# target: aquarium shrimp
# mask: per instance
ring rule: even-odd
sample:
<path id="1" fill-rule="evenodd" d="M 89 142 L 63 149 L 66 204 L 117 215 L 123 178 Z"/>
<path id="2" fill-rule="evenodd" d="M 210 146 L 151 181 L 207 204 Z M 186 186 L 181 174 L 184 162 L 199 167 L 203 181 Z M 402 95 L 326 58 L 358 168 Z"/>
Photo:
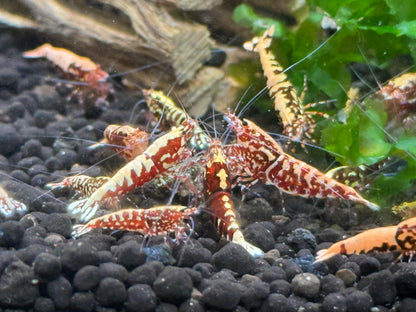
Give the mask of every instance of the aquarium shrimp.
<path id="1" fill-rule="evenodd" d="M 328 249 L 320 250 L 317 253 L 316 262 L 324 261 L 338 254 L 347 254 L 375 252 L 395 251 L 399 251 L 403 253 L 412 254 L 416 251 L 416 217 L 414 217 L 403 221 L 397 225 L 376 228 L 368 230 L 354 236 L 338 242 L 332 245 Z"/>
<path id="2" fill-rule="evenodd" d="M 113 197 L 117 197 L 136 188 L 141 186 L 156 177 L 157 175 L 162 174 L 172 167 L 179 163 L 190 155 L 190 151 L 185 146 L 188 141 L 193 135 L 195 124 L 194 120 L 189 120 L 179 127 L 174 127 L 167 133 L 156 140 L 141 154 L 121 168 L 113 177 L 94 192 L 89 198 L 71 203 L 68 207 L 68 211 L 76 215 L 80 215 L 81 221 L 86 221 L 92 218 L 98 209 L 101 201 L 106 198 Z"/>
<path id="3" fill-rule="evenodd" d="M 170 233 L 174 232 L 177 240 L 185 236 L 185 231 L 189 226 L 184 220 L 188 219 L 199 210 L 196 208 L 189 208 L 185 206 L 174 205 L 170 206 L 158 206 L 146 209 L 142 209 L 128 208 L 119 210 L 115 212 L 98 217 L 91 220 L 87 223 L 74 226 L 72 236 L 75 238 L 89 232 L 94 229 L 99 228 L 114 230 L 122 230 L 139 232 L 145 236 L 153 236 L 162 235 L 166 236 Z"/>
<path id="4" fill-rule="evenodd" d="M 262 66 L 264 74 L 267 80 L 267 85 L 270 97 L 274 102 L 276 114 L 280 117 L 283 125 L 283 135 L 285 135 L 292 141 L 302 141 L 304 135 L 311 139 L 310 136 L 314 129 L 315 122 L 310 116 L 315 112 L 306 112 L 304 108 L 313 104 L 303 105 L 303 95 L 299 98 L 293 85 L 289 80 L 282 67 L 276 59 L 270 48 L 274 31 L 274 25 L 267 29 L 261 37 L 254 37 L 252 41 L 244 43 L 244 48 L 249 51 L 253 51 L 258 52 Z"/>
<path id="5" fill-rule="evenodd" d="M 144 152 L 144 151 L 148 146 L 150 135 L 146 132 L 136 128 L 126 125 L 122 126 L 113 124 L 112 125 L 108 125 L 104 131 L 104 140 L 89 147 L 91 149 L 106 144 L 111 145 L 114 149 L 121 157 L 127 161 L 131 161 Z"/>
<path id="6" fill-rule="evenodd" d="M 105 176 L 92 177 L 85 175 L 78 175 L 74 176 L 65 177 L 61 182 L 53 183 L 49 183 L 44 186 L 47 188 L 52 189 L 63 188 L 67 187 L 74 190 L 82 196 L 90 196 L 99 188 L 104 184 L 110 180 L 110 178 Z"/>
<path id="7" fill-rule="evenodd" d="M 254 257 L 259 257 L 264 254 L 262 250 L 247 242 L 244 237 L 237 219 L 234 202 L 231 195 L 231 176 L 227 164 L 228 162 L 223 150 L 220 140 L 212 140 L 211 144 L 207 152 L 207 159 L 204 176 L 206 199 L 205 205 L 206 209 L 211 211 L 214 217 L 214 223 L 220 235 L 233 242 L 240 245 L 250 253 Z"/>
<path id="8" fill-rule="evenodd" d="M 108 73 L 101 69 L 100 65 L 96 64 L 89 58 L 80 56 L 66 49 L 55 47 L 48 43 L 45 43 L 37 48 L 23 53 L 24 58 L 46 58 L 62 71 L 66 75 L 71 79 L 75 79 L 78 82 L 77 87 L 73 94 L 78 96 L 78 100 L 82 103 L 82 93 L 80 90 L 84 89 L 89 97 L 95 101 L 95 105 L 105 104 L 108 95 L 114 91 L 110 83 L 106 82 L 109 75 Z"/>
<path id="9" fill-rule="evenodd" d="M 163 122 L 171 126 L 178 126 L 182 124 L 187 120 L 191 119 L 191 117 L 174 103 L 173 100 L 164 94 L 163 91 L 158 91 L 151 89 L 144 89 L 143 92 L 150 111 L 152 114 L 158 118 L 162 118 Z M 197 151 L 205 150 L 209 147 L 210 139 L 202 128 L 198 124 L 194 130 L 194 137 L 191 138 L 190 143 Z"/>
<path id="10" fill-rule="evenodd" d="M 27 212 L 28 210 L 25 204 L 10 197 L 6 191 L 1 186 L 0 188 L 0 215 L 7 219 L 12 218 L 17 215 L 21 216 Z"/>
<path id="11" fill-rule="evenodd" d="M 379 206 L 361 197 L 354 189 L 335 180 L 327 176 L 314 167 L 297 159 L 290 155 L 285 153 L 277 142 L 269 135 L 259 127 L 245 118 L 242 122 L 235 114 L 227 113 L 225 117 L 229 124 L 229 127 L 236 133 L 237 144 L 233 145 L 233 153 L 230 158 L 234 163 L 234 167 L 238 169 L 243 176 L 248 176 L 254 182 L 260 179 L 263 183 L 273 185 L 283 192 L 307 198 L 311 197 L 322 198 L 339 198 L 354 201 L 365 205 L 374 210 L 378 210 Z"/>

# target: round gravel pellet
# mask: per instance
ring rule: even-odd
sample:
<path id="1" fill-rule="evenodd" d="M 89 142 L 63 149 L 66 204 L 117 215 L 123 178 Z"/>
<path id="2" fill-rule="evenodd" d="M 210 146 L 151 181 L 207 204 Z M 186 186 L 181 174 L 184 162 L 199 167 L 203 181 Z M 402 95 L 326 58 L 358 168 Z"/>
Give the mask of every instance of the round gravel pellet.
<path id="1" fill-rule="evenodd" d="M 64 270 L 69 270 L 70 272 L 74 272 L 78 270 L 82 267 L 86 265 L 98 265 L 98 261 L 97 250 L 94 246 L 81 240 L 77 240 L 66 245 L 62 252 L 61 259 L 62 266 Z"/>
<path id="2" fill-rule="evenodd" d="M 115 278 L 108 277 L 101 280 L 99 284 L 95 293 L 96 299 L 102 306 L 107 307 L 117 307 L 123 304 L 127 297 L 127 291 L 124 284 Z"/>
<path id="3" fill-rule="evenodd" d="M 345 290 L 345 285 L 343 281 L 339 278 L 331 274 L 329 274 L 321 278 L 321 291 L 322 295 L 326 296 L 330 293 L 341 292 L 344 288 Z"/>
<path id="4" fill-rule="evenodd" d="M 159 297 L 164 301 L 176 304 L 180 303 L 189 298 L 192 292 L 193 286 L 191 277 L 187 274 L 185 270 L 177 267 L 166 267 L 158 276 L 153 285 L 153 289 L 157 295 Z"/>
<path id="5" fill-rule="evenodd" d="M 123 282 L 127 280 L 128 276 L 129 273 L 125 267 L 119 264 L 113 263 L 103 263 L 99 265 L 99 269 L 101 277 L 103 278 L 108 277 L 112 277 L 117 279 Z"/>
<path id="6" fill-rule="evenodd" d="M 17 247 L 22 239 L 23 238 L 24 230 L 20 223 L 16 221 L 5 221 L 7 222 L 0 223 L 0 246 L 5 247 Z"/>
<path id="7" fill-rule="evenodd" d="M 368 289 L 369 293 L 373 299 L 375 305 L 382 305 L 394 302 L 397 292 L 394 280 L 393 274 L 388 270 L 384 270 L 379 272 L 371 274 L 372 275 L 368 277 L 371 279 Z"/>
<path id="8" fill-rule="evenodd" d="M 101 279 L 100 269 L 98 267 L 90 265 L 86 265 L 76 272 L 73 279 L 73 285 L 76 289 L 80 291 L 84 291 L 91 290 L 97 286 Z"/>
<path id="9" fill-rule="evenodd" d="M 291 284 L 285 280 L 274 280 L 274 281 L 270 283 L 270 292 L 272 293 L 276 293 L 284 295 L 286 297 L 288 297 L 290 295 L 291 291 Z"/>
<path id="10" fill-rule="evenodd" d="M 156 271 L 154 267 L 148 264 L 146 264 L 136 268 L 130 272 L 128 274 L 127 283 L 128 285 L 141 284 L 145 284 L 152 285 L 157 276 Z"/>
<path id="11" fill-rule="evenodd" d="M 67 238 L 71 237 L 72 227 L 71 217 L 66 214 L 53 213 L 48 215 L 44 218 L 40 224 L 42 226 L 49 232 L 59 234 Z"/>
<path id="12" fill-rule="evenodd" d="M 274 293 L 269 295 L 262 305 L 261 310 L 259 311 L 264 312 L 272 311 L 277 312 L 287 312 L 289 309 L 287 298 L 281 294 L 274 294 Z"/>
<path id="13" fill-rule="evenodd" d="M 57 309 L 55 309 L 55 305 L 52 299 L 45 297 L 38 297 L 35 302 L 34 307 L 34 311 L 37 312 L 53 312 Z"/>
<path id="14" fill-rule="evenodd" d="M 57 309 L 65 309 L 69 307 L 71 295 L 72 295 L 72 288 L 71 284 L 65 277 L 61 275 L 56 280 L 50 281 L 47 285 L 47 293 L 49 297 L 53 300 L 55 305 Z"/>
<path id="15" fill-rule="evenodd" d="M 29 308 L 34 304 L 39 294 L 38 282 L 32 268 L 19 260 L 8 265 L 0 277 L 0 307 L 25 308 Z"/>
<path id="16" fill-rule="evenodd" d="M 370 295 L 363 291 L 359 291 L 357 290 L 350 293 L 346 296 L 347 311 L 350 312 L 369 312 L 371 308 L 373 305 L 373 301 Z"/>
<path id="17" fill-rule="evenodd" d="M 117 261 L 120 265 L 124 266 L 126 269 L 130 270 L 141 265 L 145 263 L 147 255 L 141 250 L 141 246 L 135 241 L 130 240 L 125 243 L 120 245 L 116 253 Z"/>
<path id="18" fill-rule="evenodd" d="M 416 298 L 416 265 L 415 261 L 410 263 L 401 263 L 400 268 L 394 275 L 395 284 L 397 289 L 397 294 L 401 297 L 409 297 Z"/>
<path id="19" fill-rule="evenodd" d="M 292 279 L 291 284 L 292 289 L 294 293 L 295 294 L 302 297 L 309 299 L 314 299 L 312 298 L 316 297 L 319 292 L 321 283 L 319 279 L 314 275 L 310 273 L 302 273 L 297 275 Z"/>
<path id="20" fill-rule="evenodd" d="M 208 306 L 215 309 L 226 310 L 232 309 L 237 306 L 240 300 L 241 296 L 240 292 L 234 283 L 227 280 L 213 280 L 208 287 L 203 290 L 202 295 L 202 301 Z"/>
<path id="21" fill-rule="evenodd" d="M 128 293 L 127 297 L 127 301 L 125 303 L 125 307 L 126 311 L 131 312 L 146 312 L 153 311 L 157 305 L 157 297 L 155 293 L 149 285 L 145 284 L 137 284 L 128 288 L 127 293 Z"/>
<path id="22" fill-rule="evenodd" d="M 61 265 L 60 258 L 53 255 L 49 253 L 40 253 L 35 259 L 33 265 L 34 271 L 36 275 L 43 279 L 48 280 L 52 280 L 58 277 L 61 271 Z"/>
<path id="23" fill-rule="evenodd" d="M 76 292 L 71 296 L 70 303 L 70 311 L 73 312 L 89 312 L 94 311 L 96 304 L 95 297 L 94 299 L 94 294 L 90 292 Z"/>
<path id="24" fill-rule="evenodd" d="M 248 274 L 252 274 L 254 272 L 255 264 L 254 258 L 241 246 L 233 243 L 229 243 L 212 256 L 212 263 L 219 269 L 225 268 L 237 273 L 240 275 Z"/>
<path id="25" fill-rule="evenodd" d="M 325 312 L 346 312 L 347 310 L 347 305 L 346 300 L 344 296 L 338 293 L 331 293 L 325 297 L 322 303 L 322 310 Z"/>

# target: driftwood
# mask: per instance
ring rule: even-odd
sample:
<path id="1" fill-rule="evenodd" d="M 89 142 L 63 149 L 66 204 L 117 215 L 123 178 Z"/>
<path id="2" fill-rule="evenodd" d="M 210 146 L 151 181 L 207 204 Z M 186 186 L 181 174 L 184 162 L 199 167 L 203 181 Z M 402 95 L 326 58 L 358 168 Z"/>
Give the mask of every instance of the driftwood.
<path id="1" fill-rule="evenodd" d="M 0 1 L 0 23 L 10 27 L 32 29 L 46 37 L 54 45 L 66 48 L 80 55 L 89 57 L 110 73 L 120 73 L 134 69 L 128 79 L 143 87 L 161 88 L 167 90 L 174 84 L 181 93 L 186 94 L 186 90 L 180 90 L 190 84 L 186 82 L 200 76 L 202 80 L 207 77 L 196 74 L 203 68 L 203 64 L 210 56 L 210 52 L 214 45 L 206 26 L 182 18 L 178 7 L 187 7 L 195 10 L 190 1 L 176 0 L 159 1 L 141 0 L 92 0 L 88 1 L 82 0 L 16 0 L 16 1 Z M 217 0 L 199 1 L 202 10 L 221 2 Z M 135 73 L 134 68 L 143 68 Z M 205 84 L 204 79 L 199 84 Z"/>
<path id="2" fill-rule="evenodd" d="M 211 30 L 224 37 L 238 43 L 248 39 L 251 35 L 242 27 L 232 22 L 232 11 L 241 1 L 237 0 L 90 0 L 17 0 L 13 1 L 0 1 L 0 23 L 13 28 L 20 28 L 32 30 L 55 46 L 63 47 L 83 56 L 90 58 L 111 74 L 130 72 L 126 79 L 135 85 L 145 88 L 163 89 L 166 93 L 174 85 L 174 91 L 192 116 L 204 115 L 210 104 L 215 102 L 217 109 L 223 110 L 233 102 L 237 87 L 233 81 L 224 77 L 225 65 L 221 68 L 208 67 L 203 65 L 210 56 L 210 50 L 221 47 L 211 39 L 207 27 L 199 22 L 207 23 Z M 258 8 L 270 7 L 272 11 L 281 10 L 286 1 L 258 0 L 247 0 Z M 227 50 L 227 64 L 232 60 L 244 58 L 248 55 L 236 47 Z"/>

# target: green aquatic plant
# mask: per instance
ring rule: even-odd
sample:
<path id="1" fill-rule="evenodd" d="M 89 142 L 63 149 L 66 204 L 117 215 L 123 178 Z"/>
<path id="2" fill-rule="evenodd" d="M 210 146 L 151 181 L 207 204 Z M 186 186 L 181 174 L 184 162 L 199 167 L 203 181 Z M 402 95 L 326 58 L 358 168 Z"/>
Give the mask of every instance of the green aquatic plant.
<path id="1" fill-rule="evenodd" d="M 286 73 L 297 90 L 302 90 L 304 76 L 308 77 L 308 88 L 305 103 L 329 99 L 334 101 L 333 107 L 323 106 L 318 108 L 334 116 L 334 120 L 323 120 L 319 125 L 316 138 L 320 145 L 335 155 L 335 159 L 341 164 L 350 166 L 371 165 L 393 156 L 402 160 L 404 164 L 393 173 L 381 174 L 376 177 L 368 195 L 383 206 L 389 204 L 396 194 L 410 189 L 416 179 L 416 136 L 403 130 L 398 137 L 393 137 L 386 129 L 388 115 L 381 99 L 374 96 L 367 97 L 358 105 L 354 106 L 345 118 L 337 118 L 343 110 L 348 97 L 346 90 L 350 89 L 353 78 L 350 69 L 352 63 L 362 63 L 369 68 L 375 68 L 397 74 L 404 68 L 396 68 L 398 56 L 407 55 L 414 61 L 416 57 L 416 6 L 409 1 L 379 0 L 360 1 L 356 0 L 340 1 L 308 0 L 305 5 L 307 13 L 296 17 L 298 22 L 294 27 L 287 26 L 282 22 L 269 17 L 263 17 L 246 4 L 242 4 L 234 10 L 233 19 L 244 26 L 250 27 L 255 35 L 261 35 L 271 24 L 279 26 L 271 49 L 284 68 L 288 68 Z M 251 84 L 258 92 L 264 85 L 259 76 L 253 75 L 253 66 L 244 79 L 244 72 L 233 69 L 231 75 L 238 73 L 240 80 L 244 80 L 247 86 Z M 257 103 L 257 107 L 264 111 L 273 109 L 271 101 L 264 100 Z"/>

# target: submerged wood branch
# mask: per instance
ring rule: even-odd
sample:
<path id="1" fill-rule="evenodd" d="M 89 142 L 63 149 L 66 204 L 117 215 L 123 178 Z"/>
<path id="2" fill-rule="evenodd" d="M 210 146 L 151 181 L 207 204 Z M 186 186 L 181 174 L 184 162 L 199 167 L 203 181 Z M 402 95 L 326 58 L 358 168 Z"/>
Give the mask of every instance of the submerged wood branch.
<path id="1" fill-rule="evenodd" d="M 161 5 L 155 1 L 143 0 L 122 0 L 118 1 L 104 0 L 96 0 L 87 2 L 79 0 L 68 1 L 50 0 L 18 0 L 16 5 L 11 5 L 4 2 L 0 3 L 0 23 L 13 27 L 30 28 L 48 36 L 55 45 L 59 44 L 82 55 L 86 55 L 101 64 L 103 68 L 114 66 L 118 72 L 155 63 L 161 65 L 135 76 L 140 84 L 149 85 L 156 83 L 163 71 L 169 79 L 162 79 L 161 84 L 165 80 L 173 80 L 179 85 L 193 78 L 204 62 L 210 55 L 210 51 L 214 44 L 205 26 L 184 20 L 179 17 L 171 15 L 168 7 Z"/>

